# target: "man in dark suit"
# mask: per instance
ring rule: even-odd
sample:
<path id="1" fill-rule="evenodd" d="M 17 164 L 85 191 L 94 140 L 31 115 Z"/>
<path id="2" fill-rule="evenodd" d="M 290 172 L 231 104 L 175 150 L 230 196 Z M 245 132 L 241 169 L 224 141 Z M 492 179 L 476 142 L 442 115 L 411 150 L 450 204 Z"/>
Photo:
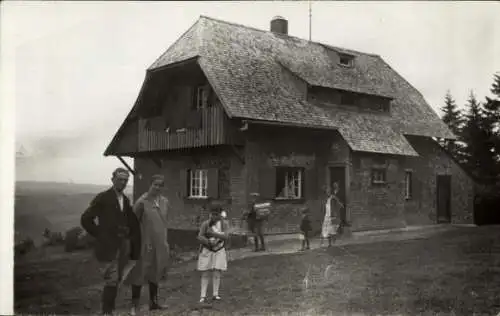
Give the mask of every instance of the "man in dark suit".
<path id="1" fill-rule="evenodd" d="M 115 302 L 117 294 L 117 289 L 122 279 L 125 268 L 130 260 L 137 260 L 140 254 L 141 236 L 139 223 L 137 218 L 133 212 L 129 199 L 125 196 L 123 192 L 129 180 L 129 173 L 126 169 L 118 168 L 112 173 L 112 180 L 113 186 L 109 189 L 100 193 L 93 199 L 88 207 L 81 217 L 81 226 L 92 236 L 96 238 L 95 247 L 95 257 L 102 266 L 101 268 L 104 276 L 105 284 L 102 294 L 102 311 L 104 315 L 111 315 L 115 307 Z M 98 223 L 94 222 L 97 218 Z"/>

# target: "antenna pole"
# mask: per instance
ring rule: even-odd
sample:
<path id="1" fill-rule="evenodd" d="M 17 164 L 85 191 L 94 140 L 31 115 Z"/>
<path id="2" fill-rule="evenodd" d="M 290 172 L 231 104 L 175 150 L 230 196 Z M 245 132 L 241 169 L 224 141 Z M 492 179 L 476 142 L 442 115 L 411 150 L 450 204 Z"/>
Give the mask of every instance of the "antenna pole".
<path id="1" fill-rule="evenodd" d="M 309 0 L 309 41 L 311 41 L 311 37 L 312 21 L 312 13 L 311 4 L 311 0 Z"/>

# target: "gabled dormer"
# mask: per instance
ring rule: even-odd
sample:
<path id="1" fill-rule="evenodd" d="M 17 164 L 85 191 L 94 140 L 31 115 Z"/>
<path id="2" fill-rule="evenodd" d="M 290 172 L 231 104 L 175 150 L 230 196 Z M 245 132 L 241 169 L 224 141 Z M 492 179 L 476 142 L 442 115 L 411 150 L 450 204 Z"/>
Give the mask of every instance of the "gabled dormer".
<path id="1" fill-rule="evenodd" d="M 350 68 L 354 66 L 355 58 L 355 56 L 350 54 L 343 53 L 339 53 L 338 56 L 338 64 L 341 66 Z"/>

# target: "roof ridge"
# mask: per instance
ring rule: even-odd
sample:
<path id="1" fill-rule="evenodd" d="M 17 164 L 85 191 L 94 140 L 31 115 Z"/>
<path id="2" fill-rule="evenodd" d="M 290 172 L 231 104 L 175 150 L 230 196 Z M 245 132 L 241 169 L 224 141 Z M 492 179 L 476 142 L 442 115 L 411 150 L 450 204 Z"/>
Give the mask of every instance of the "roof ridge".
<path id="1" fill-rule="evenodd" d="M 328 46 L 332 49 L 337 49 L 346 51 L 350 51 L 358 54 L 371 56 L 376 57 L 380 56 L 377 54 L 369 53 L 351 49 L 347 48 L 340 47 L 325 43 L 309 40 L 295 36 L 287 34 L 280 34 L 281 36 L 285 36 L 294 39 L 296 39 L 323 46 Z M 272 31 L 261 29 L 254 27 L 234 22 L 232 22 L 216 18 L 211 17 L 204 15 L 200 15 L 200 18 L 203 18 L 222 23 L 253 30 L 260 32 L 267 33 L 272 33 Z"/>
<path id="2" fill-rule="evenodd" d="M 177 43 L 191 30 L 199 23 L 199 19 L 198 19 L 185 31 L 172 43 L 168 46 L 166 50 L 155 59 L 153 63 L 151 63 L 147 70 L 154 69 L 153 66 L 174 47 L 176 43 Z"/>
<path id="3" fill-rule="evenodd" d="M 329 44 L 322 43 L 320 42 L 315 42 L 318 44 L 322 46 L 327 49 L 334 50 L 338 52 L 341 51 L 356 53 L 356 54 L 365 55 L 373 57 L 379 57 L 381 56 L 377 54 L 364 52 L 348 48 L 340 47 Z"/>

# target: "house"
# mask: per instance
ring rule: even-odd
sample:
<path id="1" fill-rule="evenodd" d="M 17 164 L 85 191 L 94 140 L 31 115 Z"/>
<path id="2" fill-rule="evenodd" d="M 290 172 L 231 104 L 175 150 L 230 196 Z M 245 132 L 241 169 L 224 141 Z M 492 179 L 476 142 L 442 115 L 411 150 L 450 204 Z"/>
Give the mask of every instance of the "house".
<path id="1" fill-rule="evenodd" d="M 320 203 L 325 187 L 337 182 L 340 188 L 340 197 L 346 205 L 345 217 L 354 231 L 440 223 L 472 223 L 473 182 L 434 139 L 456 139 L 416 89 L 387 64 L 380 56 L 309 41 L 291 36 L 287 33 L 288 21 L 276 16 L 270 23 L 270 32 L 202 16 L 147 69 L 143 85 L 135 104 L 105 151 L 105 156 L 130 157 L 134 159 L 134 197 L 146 191 L 151 174 L 161 173 L 166 176 L 167 195 L 172 204 L 171 225 L 176 228 L 193 229 L 201 206 L 209 197 L 224 201 L 230 209 L 229 218 L 238 221 L 251 192 L 259 192 L 262 198 L 273 201 L 273 211 L 266 228 L 269 234 L 297 231 L 301 207 L 308 206 L 317 229 L 322 221 Z"/>

